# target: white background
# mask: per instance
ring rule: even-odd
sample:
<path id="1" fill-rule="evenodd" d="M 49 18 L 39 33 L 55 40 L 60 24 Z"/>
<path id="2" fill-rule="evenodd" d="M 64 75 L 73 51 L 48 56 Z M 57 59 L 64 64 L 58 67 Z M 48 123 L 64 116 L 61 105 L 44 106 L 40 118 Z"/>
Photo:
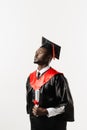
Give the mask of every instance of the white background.
<path id="1" fill-rule="evenodd" d="M 52 61 L 51 65 L 56 69 L 64 73 L 68 80 L 72 94 L 74 102 L 75 108 L 75 122 L 71 123 L 68 123 L 68 130 L 87 130 L 87 100 L 86 102 L 87 96 L 87 68 L 86 70 L 87 62 L 86 63 L 87 55 L 87 15 L 87 0 L 1 0 L 0 3 L 0 130 L 29 130 L 30 128 L 28 115 L 26 113 L 26 90 L 25 88 L 26 80 L 30 72 L 34 71 L 36 69 L 36 65 L 33 64 L 33 60 L 34 54 L 36 50 L 40 45 L 42 36 L 44 36 L 50 40 L 58 44 L 62 47 L 60 59 L 58 62 L 58 60 Z"/>

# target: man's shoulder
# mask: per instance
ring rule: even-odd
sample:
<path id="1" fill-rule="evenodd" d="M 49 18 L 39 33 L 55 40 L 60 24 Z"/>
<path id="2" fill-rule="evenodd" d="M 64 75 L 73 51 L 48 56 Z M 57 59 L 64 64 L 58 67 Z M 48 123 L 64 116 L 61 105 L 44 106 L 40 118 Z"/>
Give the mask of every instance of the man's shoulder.
<path id="1" fill-rule="evenodd" d="M 36 70 L 35 70 L 31 72 L 30 72 L 27 77 L 28 80 L 32 74 L 33 75 L 36 74 Z"/>
<path id="2" fill-rule="evenodd" d="M 31 75 L 35 75 L 36 74 L 36 70 L 32 71 L 29 75 L 30 78 Z"/>
<path id="3" fill-rule="evenodd" d="M 51 67 L 50 70 L 54 73 L 59 74 L 63 74 L 63 73 Z"/>

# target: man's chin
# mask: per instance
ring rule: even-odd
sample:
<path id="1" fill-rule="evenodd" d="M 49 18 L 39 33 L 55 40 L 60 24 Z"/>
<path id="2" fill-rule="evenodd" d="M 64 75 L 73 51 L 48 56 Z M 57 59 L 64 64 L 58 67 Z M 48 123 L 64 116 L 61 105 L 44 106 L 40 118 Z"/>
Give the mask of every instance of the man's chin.
<path id="1" fill-rule="evenodd" d="M 38 64 L 38 61 L 34 61 L 34 64 Z"/>
<path id="2" fill-rule="evenodd" d="M 38 61 L 34 61 L 34 64 L 43 65 L 42 63 Z"/>

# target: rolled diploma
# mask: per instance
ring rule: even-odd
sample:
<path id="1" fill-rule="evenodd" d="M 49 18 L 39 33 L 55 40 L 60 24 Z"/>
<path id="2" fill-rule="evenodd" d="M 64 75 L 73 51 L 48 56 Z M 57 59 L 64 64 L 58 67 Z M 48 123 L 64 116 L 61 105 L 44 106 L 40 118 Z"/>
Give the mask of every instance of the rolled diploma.
<path id="1" fill-rule="evenodd" d="M 39 90 L 35 90 L 35 99 L 38 103 L 39 105 Z M 36 103 L 36 105 L 37 105 L 37 104 Z"/>

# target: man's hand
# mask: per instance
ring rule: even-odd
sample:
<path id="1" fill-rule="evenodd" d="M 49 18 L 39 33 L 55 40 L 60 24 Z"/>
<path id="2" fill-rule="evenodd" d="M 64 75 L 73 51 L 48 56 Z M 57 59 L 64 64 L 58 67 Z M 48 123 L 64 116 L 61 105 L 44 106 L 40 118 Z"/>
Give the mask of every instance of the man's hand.
<path id="1" fill-rule="evenodd" d="M 32 110 L 32 113 L 36 116 L 41 116 L 49 114 L 48 113 L 48 112 L 45 108 L 39 107 L 34 106 Z"/>

